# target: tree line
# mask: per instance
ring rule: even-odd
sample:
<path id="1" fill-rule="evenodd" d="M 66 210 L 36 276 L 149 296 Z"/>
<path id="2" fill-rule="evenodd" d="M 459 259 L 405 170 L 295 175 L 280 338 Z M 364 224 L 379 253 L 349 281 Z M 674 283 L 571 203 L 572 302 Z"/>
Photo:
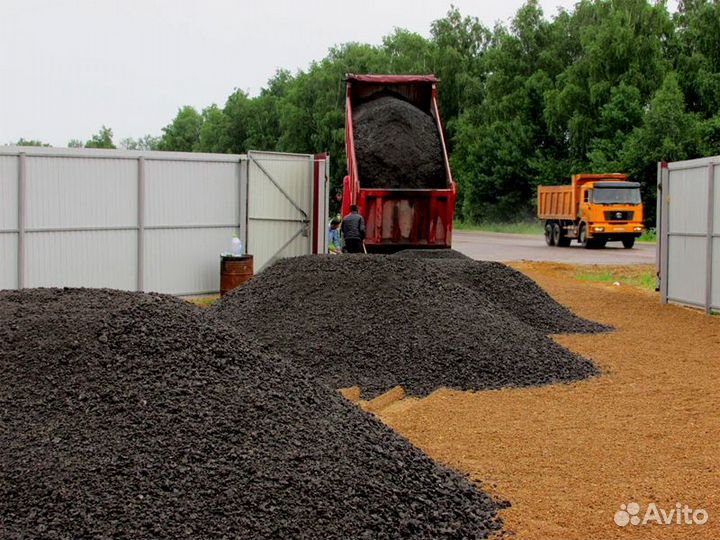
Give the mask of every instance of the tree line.
<path id="1" fill-rule="evenodd" d="M 330 152 L 332 186 L 339 191 L 346 168 L 344 142 L 344 75 L 348 73 L 435 73 L 441 80 L 438 97 L 450 151 L 452 171 L 458 186 L 457 216 L 466 221 L 515 221 L 533 215 L 536 185 L 566 183 L 570 175 L 579 172 L 626 172 L 642 183 L 648 221 L 654 222 L 656 162 L 720 154 L 720 0 L 681 0 L 677 13 L 670 13 L 664 1 L 632 0 L 582 0 L 572 9 L 547 18 L 535 0 L 528 0 L 508 23 L 489 28 L 452 6 L 444 18 L 432 22 L 429 38 L 397 28 L 377 46 L 351 42 L 330 49 L 326 57 L 295 73 L 280 69 L 255 97 L 236 89 L 222 106 L 213 104 L 199 111 L 189 106 L 182 107 L 160 135 L 120 141 L 123 148 L 232 153 L 243 153 L 250 149 L 308 153 Z M 104 126 L 89 142 L 71 141 L 74 146 L 113 147 L 112 131 Z"/>

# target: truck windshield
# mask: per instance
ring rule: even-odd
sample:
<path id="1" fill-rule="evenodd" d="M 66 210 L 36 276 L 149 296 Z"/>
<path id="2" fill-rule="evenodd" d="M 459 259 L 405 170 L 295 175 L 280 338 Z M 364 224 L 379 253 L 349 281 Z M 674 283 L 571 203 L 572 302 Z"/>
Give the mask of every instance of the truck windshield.
<path id="1" fill-rule="evenodd" d="M 592 202 L 598 204 L 628 204 L 637 205 L 641 203 L 640 188 L 600 187 L 596 187 L 593 191 Z"/>

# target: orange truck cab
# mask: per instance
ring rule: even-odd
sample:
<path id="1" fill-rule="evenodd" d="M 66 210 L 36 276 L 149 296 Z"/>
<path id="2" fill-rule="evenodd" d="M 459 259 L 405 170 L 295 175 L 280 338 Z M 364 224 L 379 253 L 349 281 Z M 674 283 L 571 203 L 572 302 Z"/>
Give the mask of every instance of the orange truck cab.
<path id="1" fill-rule="evenodd" d="M 604 247 L 608 241 L 621 241 L 624 247 L 628 249 L 632 248 L 635 241 L 643 232 L 643 209 L 640 192 L 640 183 L 628 181 L 626 174 L 578 174 L 573 176 L 571 185 L 559 186 L 538 186 L 538 218 L 543 222 L 545 237 L 547 245 L 565 247 L 574 239 L 587 248 Z"/>

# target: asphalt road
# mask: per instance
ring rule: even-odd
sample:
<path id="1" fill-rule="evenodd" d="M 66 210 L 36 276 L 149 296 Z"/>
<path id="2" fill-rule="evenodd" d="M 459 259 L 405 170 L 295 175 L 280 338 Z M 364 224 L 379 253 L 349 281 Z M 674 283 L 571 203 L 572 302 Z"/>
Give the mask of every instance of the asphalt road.
<path id="1" fill-rule="evenodd" d="M 477 260 L 512 261 L 528 260 L 581 264 L 605 264 L 612 265 L 655 264 L 655 244 L 636 243 L 633 249 L 625 250 L 620 242 L 610 242 L 605 249 L 585 249 L 575 242 L 569 247 L 550 247 L 546 245 L 542 235 L 529 235 L 479 232 L 467 232 L 453 231 L 453 248 Z"/>

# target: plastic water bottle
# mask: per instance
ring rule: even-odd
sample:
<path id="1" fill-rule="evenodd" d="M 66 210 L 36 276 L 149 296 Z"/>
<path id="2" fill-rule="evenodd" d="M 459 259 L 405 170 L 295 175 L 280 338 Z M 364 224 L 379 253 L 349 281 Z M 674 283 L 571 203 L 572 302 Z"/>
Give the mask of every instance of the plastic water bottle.
<path id="1" fill-rule="evenodd" d="M 231 251 L 232 255 L 237 257 L 242 256 L 243 252 L 242 245 L 242 241 L 237 237 L 239 236 L 235 235 L 232 240 L 232 247 Z"/>

